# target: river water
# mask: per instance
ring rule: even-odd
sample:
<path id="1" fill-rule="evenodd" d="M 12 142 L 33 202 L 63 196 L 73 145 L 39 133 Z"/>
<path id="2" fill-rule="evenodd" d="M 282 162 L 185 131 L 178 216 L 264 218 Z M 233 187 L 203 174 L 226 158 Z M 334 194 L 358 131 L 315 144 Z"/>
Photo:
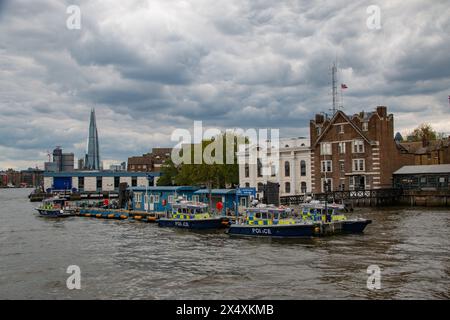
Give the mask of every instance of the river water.
<path id="1" fill-rule="evenodd" d="M 0 189 L 0 299 L 247 299 L 450 299 L 450 209 L 420 208 L 358 209 L 351 215 L 367 217 L 374 220 L 363 235 L 348 235 L 306 240 L 285 241 L 281 240 L 231 238 L 222 232 L 194 232 L 161 228 L 154 224 L 136 222 L 74 217 L 63 219 L 46 219 L 37 216 L 33 209 L 38 204 L 28 202 L 29 189 Z M 381 290 L 367 290 L 367 266 L 376 264 L 381 268 Z M 78 265 L 81 270 L 81 290 L 68 290 L 66 284 L 68 265 Z"/>

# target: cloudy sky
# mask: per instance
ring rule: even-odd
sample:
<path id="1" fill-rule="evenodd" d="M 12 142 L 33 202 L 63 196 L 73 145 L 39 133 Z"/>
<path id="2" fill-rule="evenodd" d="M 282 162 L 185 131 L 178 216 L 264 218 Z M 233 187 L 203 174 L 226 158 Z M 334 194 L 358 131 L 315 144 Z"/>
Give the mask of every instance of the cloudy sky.
<path id="1" fill-rule="evenodd" d="M 395 115 L 396 131 L 407 132 L 422 122 L 430 122 L 438 131 L 449 132 L 450 109 L 448 99 L 450 92 L 450 8 L 448 0 L 418 1 L 414 0 L 350 1 L 201 0 L 183 1 L 169 0 L 127 1 L 105 0 L 0 0 L 0 169 L 42 166 L 48 150 L 58 145 L 80 157 L 84 155 L 90 108 L 96 107 L 102 159 L 107 163 L 124 161 L 131 155 L 138 155 L 158 146 L 174 146 L 169 137 L 175 128 L 192 128 L 194 120 L 202 120 L 205 127 L 234 128 L 280 127 L 282 137 L 308 135 L 309 119 L 317 112 L 328 112 L 331 104 L 330 66 L 337 57 L 340 81 L 348 85 L 344 95 L 344 110 L 349 113 L 372 110 L 376 105 L 386 105 Z M 81 29 L 67 29 L 68 5 L 78 5 L 81 10 Z M 381 29 L 367 27 L 368 5 L 377 5 L 381 11 Z"/>

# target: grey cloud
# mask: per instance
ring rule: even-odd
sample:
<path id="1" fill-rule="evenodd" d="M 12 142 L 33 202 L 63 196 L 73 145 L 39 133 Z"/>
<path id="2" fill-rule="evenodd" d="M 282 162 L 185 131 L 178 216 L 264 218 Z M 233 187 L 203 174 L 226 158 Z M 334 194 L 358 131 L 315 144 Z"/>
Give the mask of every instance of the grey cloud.
<path id="1" fill-rule="evenodd" d="M 450 62 L 448 58 L 450 34 L 449 9 L 446 0 L 425 4 L 418 0 L 399 3 L 377 1 L 382 11 L 382 30 L 369 30 L 366 26 L 366 9 L 370 1 L 294 1 L 196 1 L 185 3 L 173 0 L 162 1 L 109 3 L 83 0 L 75 1 L 82 8 L 82 29 L 76 32 L 65 28 L 66 7 L 74 1 L 51 0 L 27 1 L 0 1 L 0 163 L 0 167 L 19 161 L 21 151 L 26 152 L 25 160 L 32 164 L 45 160 L 45 151 L 58 144 L 82 157 L 84 149 L 89 109 L 96 106 L 102 159 L 125 159 L 131 155 L 146 152 L 153 146 L 169 145 L 171 129 L 178 127 L 191 129 L 194 120 L 203 120 L 204 126 L 280 128 L 282 136 L 307 136 L 309 120 L 315 112 L 330 111 L 330 66 L 337 56 L 340 72 L 340 82 L 345 82 L 350 88 L 344 92 L 345 111 L 349 113 L 372 109 L 379 104 L 385 104 L 401 121 L 396 121 L 399 130 L 412 127 L 415 122 L 428 121 L 440 128 L 445 128 L 449 114 L 447 97 L 450 84 Z"/>

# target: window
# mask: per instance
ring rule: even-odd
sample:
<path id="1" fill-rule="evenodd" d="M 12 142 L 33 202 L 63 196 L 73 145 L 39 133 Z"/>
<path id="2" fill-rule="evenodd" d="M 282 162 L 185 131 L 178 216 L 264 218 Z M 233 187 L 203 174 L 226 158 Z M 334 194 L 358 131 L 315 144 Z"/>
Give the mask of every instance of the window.
<path id="1" fill-rule="evenodd" d="M 345 162 L 344 160 L 340 160 L 339 163 L 339 168 L 341 172 L 345 172 Z"/>
<path id="2" fill-rule="evenodd" d="M 317 127 L 316 130 L 317 135 L 319 136 L 321 133 L 321 127 Z"/>
<path id="3" fill-rule="evenodd" d="M 330 160 L 323 160 L 325 161 L 321 161 L 321 172 L 332 172 L 332 161 Z"/>
<path id="4" fill-rule="evenodd" d="M 258 158 L 257 161 L 257 175 L 258 177 L 262 177 L 262 164 L 261 159 Z"/>
<path id="5" fill-rule="evenodd" d="M 263 192 L 264 191 L 264 187 L 263 183 L 258 183 L 257 186 L 257 191 L 259 192 Z"/>
<path id="6" fill-rule="evenodd" d="M 117 189 L 119 188 L 120 182 L 120 177 L 114 177 L 114 188 Z"/>
<path id="7" fill-rule="evenodd" d="M 306 182 L 301 182 L 301 186 L 300 190 L 301 188 L 301 193 L 305 194 L 307 191 L 307 187 Z"/>
<path id="8" fill-rule="evenodd" d="M 160 196 L 158 195 L 154 195 L 154 203 L 159 203 L 160 201 Z"/>
<path id="9" fill-rule="evenodd" d="M 137 185 L 137 177 L 132 177 L 132 181 L 131 184 L 132 182 L 132 187 L 138 186 Z"/>
<path id="10" fill-rule="evenodd" d="M 339 154 L 345 154 L 346 150 L 346 143 L 344 142 L 339 142 L 338 146 L 338 150 Z"/>
<path id="11" fill-rule="evenodd" d="M 364 131 L 368 131 L 368 122 L 366 121 L 362 123 L 362 130 Z"/>
<path id="12" fill-rule="evenodd" d="M 245 187 L 248 187 L 246 188 L 250 187 L 250 183 L 246 182 L 248 183 L 245 183 Z"/>
<path id="13" fill-rule="evenodd" d="M 365 160 L 363 159 L 353 159 L 353 171 L 365 171 Z"/>
<path id="14" fill-rule="evenodd" d="M 331 143 L 321 143 L 321 155 L 331 155 L 332 153 L 332 147 Z"/>
<path id="15" fill-rule="evenodd" d="M 353 143 L 353 153 L 364 153 L 364 141 L 362 140 L 354 140 Z"/>
<path id="16" fill-rule="evenodd" d="M 136 193 L 135 195 L 136 201 L 134 202 L 139 203 L 142 201 L 142 193 Z"/>
<path id="17" fill-rule="evenodd" d="M 101 190 L 102 188 L 102 177 L 97 177 L 96 180 L 96 186 L 97 190 Z"/>
<path id="18" fill-rule="evenodd" d="M 245 165 L 245 177 L 248 178 L 249 176 L 249 165 L 247 162 Z"/>
<path id="19" fill-rule="evenodd" d="M 305 160 L 301 160 L 300 165 L 300 175 L 302 176 L 306 176 L 306 162 Z"/>
<path id="20" fill-rule="evenodd" d="M 239 205 L 242 207 L 247 207 L 247 199 L 248 201 L 247 197 L 241 197 L 239 200 Z"/>
<path id="21" fill-rule="evenodd" d="M 285 169 L 285 177 L 289 177 L 290 175 L 290 165 L 288 161 L 285 161 L 285 165 L 284 163 Z"/>
<path id="22" fill-rule="evenodd" d="M 170 204 L 174 203 L 174 196 L 173 195 L 169 195 L 168 198 L 168 203 Z"/>
<path id="23" fill-rule="evenodd" d="M 332 179 L 330 178 L 323 178 L 321 179 L 322 183 L 322 192 L 331 192 L 332 190 Z"/>
<path id="24" fill-rule="evenodd" d="M 81 191 L 83 191 L 84 187 L 84 177 L 78 177 L 78 189 Z"/>
<path id="25" fill-rule="evenodd" d="M 343 183 L 342 182 L 339 186 L 339 190 L 341 191 L 345 191 L 345 184 Z"/>
<path id="26" fill-rule="evenodd" d="M 285 193 L 290 193 L 291 191 L 291 187 L 290 182 L 286 182 L 285 185 Z"/>
<path id="27" fill-rule="evenodd" d="M 344 133 L 344 125 L 341 124 L 336 126 L 337 133 L 342 134 Z"/>
<path id="28" fill-rule="evenodd" d="M 271 176 L 274 177 L 276 176 L 277 170 L 276 165 L 272 165 L 271 168 Z"/>
<path id="29" fill-rule="evenodd" d="M 192 201 L 195 202 L 199 202 L 199 195 L 193 195 L 192 197 Z"/>

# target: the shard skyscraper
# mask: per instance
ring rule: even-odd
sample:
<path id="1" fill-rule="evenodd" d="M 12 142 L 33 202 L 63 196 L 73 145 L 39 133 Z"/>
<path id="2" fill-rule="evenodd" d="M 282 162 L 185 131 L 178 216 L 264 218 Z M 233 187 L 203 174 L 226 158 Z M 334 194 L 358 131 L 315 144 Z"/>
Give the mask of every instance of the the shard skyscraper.
<path id="1" fill-rule="evenodd" d="M 85 169 L 92 170 L 100 170 L 100 162 L 99 149 L 98 134 L 97 130 L 95 112 L 94 107 L 91 111 L 89 129 L 89 133 L 87 143 L 87 152 L 85 156 Z"/>

